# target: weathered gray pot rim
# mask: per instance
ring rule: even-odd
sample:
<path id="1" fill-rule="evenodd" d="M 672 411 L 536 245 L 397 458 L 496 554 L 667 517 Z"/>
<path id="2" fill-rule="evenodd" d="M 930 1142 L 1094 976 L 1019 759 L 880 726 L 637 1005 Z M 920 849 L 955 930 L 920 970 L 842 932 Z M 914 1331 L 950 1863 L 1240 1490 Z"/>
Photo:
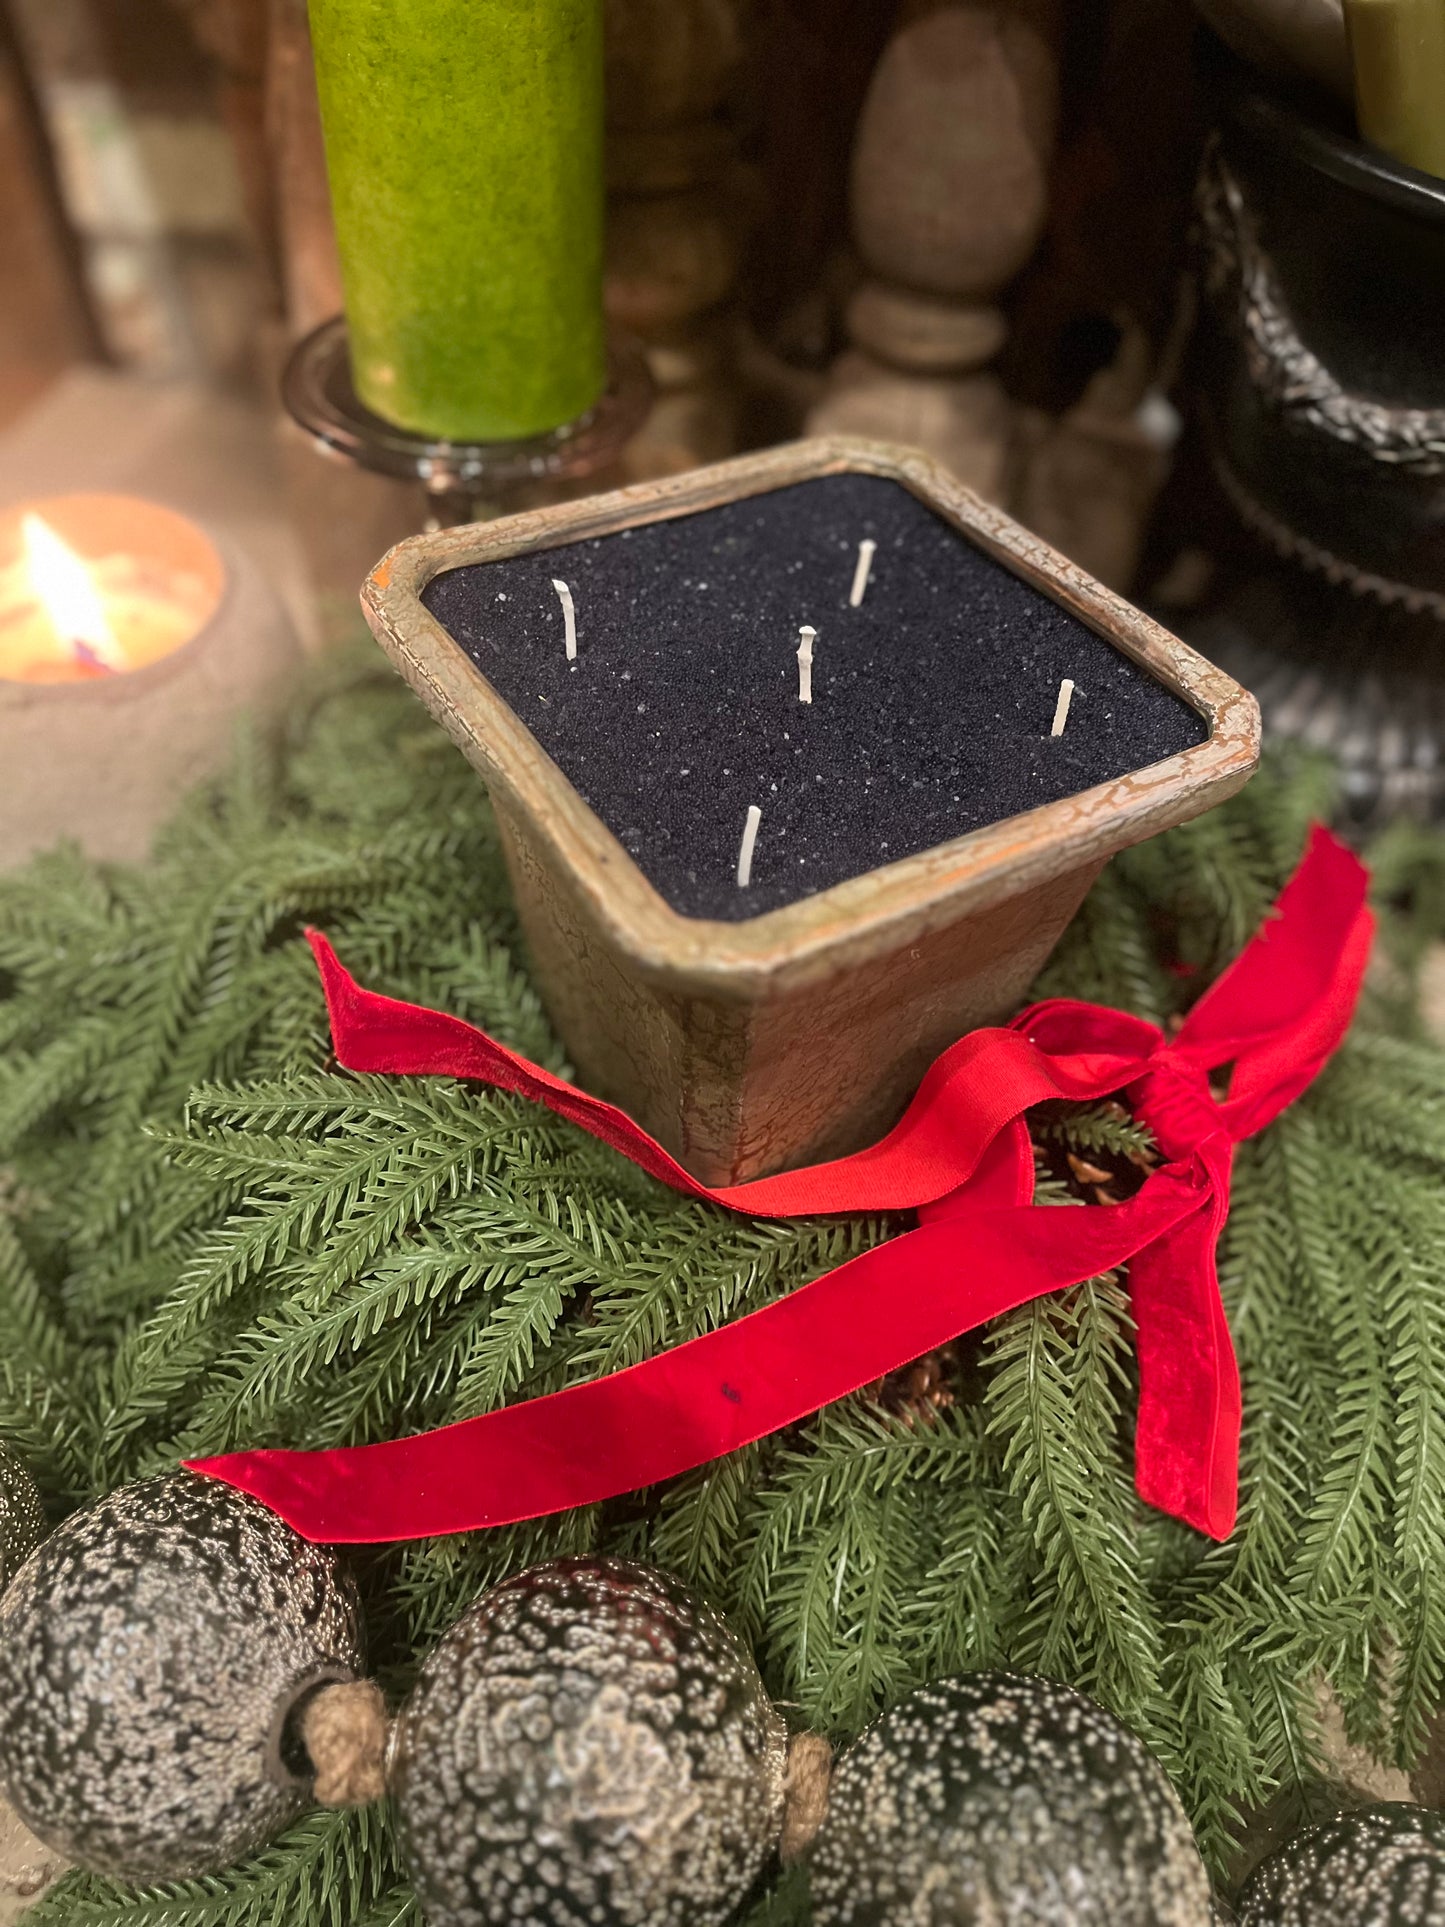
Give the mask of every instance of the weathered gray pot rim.
<path id="1" fill-rule="evenodd" d="M 1241 787 L 1259 760 L 1259 713 L 1254 698 L 1231 678 L 917 451 L 853 437 L 828 437 L 786 444 L 677 476 L 506 518 L 409 537 L 389 551 L 362 586 L 362 610 L 383 648 L 503 802 L 571 875 L 610 938 L 642 974 L 689 995 L 750 997 L 830 973 L 1065 875 L 1192 816 Z M 1067 607 L 1110 643 L 1143 665 L 1209 722 L 1206 742 L 1116 780 L 982 828 L 739 924 L 687 918 L 673 912 L 517 716 L 420 601 L 427 583 L 448 570 L 660 520 L 845 469 L 899 481 L 1010 569 Z"/>

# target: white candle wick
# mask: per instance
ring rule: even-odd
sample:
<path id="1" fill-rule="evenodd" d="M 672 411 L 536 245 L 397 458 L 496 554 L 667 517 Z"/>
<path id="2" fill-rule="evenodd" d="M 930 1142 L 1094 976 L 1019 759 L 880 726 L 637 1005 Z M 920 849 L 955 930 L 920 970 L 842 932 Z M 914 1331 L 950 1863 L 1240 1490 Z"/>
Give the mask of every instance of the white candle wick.
<path id="1" fill-rule="evenodd" d="M 575 607 L 569 586 L 562 581 L 553 578 L 552 585 L 560 600 L 563 612 L 565 625 L 565 652 L 568 661 L 575 661 L 577 657 L 577 645 Z"/>
<path id="2" fill-rule="evenodd" d="M 749 805 L 738 858 L 736 878 L 738 887 L 748 887 L 751 880 L 751 871 L 754 851 L 762 814 L 760 807 L 756 805 Z"/>
<path id="3" fill-rule="evenodd" d="M 1061 681 L 1050 736 L 1057 738 L 1064 733 L 1076 684 L 1071 680 L 1066 678 Z"/>
<path id="4" fill-rule="evenodd" d="M 817 631 L 809 625 L 802 625 L 799 631 L 800 640 L 797 656 L 799 675 L 799 702 L 812 704 L 812 680 L 813 646 Z"/>
<path id="5" fill-rule="evenodd" d="M 877 547 L 877 542 L 869 537 L 859 542 L 858 555 L 849 598 L 850 606 L 855 608 L 860 606 L 868 585 L 873 558 Z"/>

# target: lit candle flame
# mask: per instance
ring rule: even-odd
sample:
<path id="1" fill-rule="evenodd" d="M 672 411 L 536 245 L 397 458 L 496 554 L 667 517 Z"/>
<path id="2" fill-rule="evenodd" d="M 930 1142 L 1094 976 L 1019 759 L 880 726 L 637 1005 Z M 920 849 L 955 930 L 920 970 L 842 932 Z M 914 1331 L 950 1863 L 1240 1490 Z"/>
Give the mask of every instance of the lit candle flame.
<path id="1" fill-rule="evenodd" d="M 108 670 L 122 670 L 127 666 L 105 614 L 100 594 L 84 561 L 38 516 L 29 512 L 22 517 L 22 534 L 30 583 L 65 653 Z"/>

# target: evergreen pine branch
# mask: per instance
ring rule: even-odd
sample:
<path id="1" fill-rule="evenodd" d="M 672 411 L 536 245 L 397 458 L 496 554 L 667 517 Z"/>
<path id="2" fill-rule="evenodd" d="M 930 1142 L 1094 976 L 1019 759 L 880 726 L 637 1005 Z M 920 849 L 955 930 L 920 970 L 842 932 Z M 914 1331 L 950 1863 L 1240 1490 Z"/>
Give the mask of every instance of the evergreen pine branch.
<path id="1" fill-rule="evenodd" d="M 701 1596 L 725 1610 L 736 1581 L 732 1563 L 747 1499 L 756 1482 L 767 1447 L 767 1441 L 748 1445 L 673 1481 L 662 1491 L 649 1548 L 658 1562 L 696 1588 Z"/>
<path id="2" fill-rule="evenodd" d="M 1117 1103 L 1105 1102 L 1083 1105 L 1057 1103 L 1041 1105 L 1029 1114 L 1029 1128 L 1036 1142 L 1063 1144 L 1078 1154 L 1105 1153 L 1129 1161 L 1149 1161 L 1158 1157 L 1157 1146 L 1149 1129 Z"/>
<path id="3" fill-rule="evenodd" d="M 1120 1392 L 1126 1380 L 1126 1348 L 1131 1330 L 1125 1296 L 1116 1280 L 1098 1279 L 1053 1298 L 1028 1303 L 995 1324 L 989 1339 L 990 1381 L 985 1397 L 990 1429 L 1005 1441 L 1004 1472 L 1040 1559 L 1034 1606 L 1010 1637 L 1010 1653 L 1029 1670 L 1078 1678 L 1110 1703 L 1134 1712 L 1148 1702 L 1163 1656 L 1127 1527 L 1134 1504 L 1119 1442 Z"/>
<path id="4" fill-rule="evenodd" d="M 731 1601 L 734 1613 L 781 1678 L 783 1699 L 797 1702 L 811 1721 L 826 1731 L 852 1733 L 918 1677 L 918 1656 L 909 1636 L 926 1535 L 925 1509 L 910 1486 L 910 1471 L 939 1449 L 931 1427 L 903 1424 L 857 1399 L 819 1413 L 791 1448 L 776 1455 L 776 1475 L 743 1519 L 743 1554 Z"/>
<path id="5" fill-rule="evenodd" d="M 1253 1596 L 1282 1611 L 1291 1593 L 1290 1576 L 1303 1514 L 1320 1472 L 1316 1438 L 1305 1426 L 1312 1404 L 1309 1366 L 1319 1361 L 1324 1385 L 1337 1390 L 1338 1377 L 1331 1362 L 1318 1360 L 1316 1307 L 1300 1305 L 1292 1222 L 1283 1204 L 1286 1178 L 1277 1136 L 1270 1134 L 1237 1147 L 1229 1218 L 1221 1248 L 1219 1268 L 1221 1288 L 1244 1382 L 1250 1387 L 1241 1450 L 1239 1521 L 1228 1548 L 1199 1562 L 1192 1575 L 1192 1593 L 1219 1599 L 1221 1586 L 1232 1590 L 1220 1600 L 1221 1614 L 1233 1613 L 1238 1595 Z"/>
<path id="6" fill-rule="evenodd" d="M 423 1658 L 469 1606 L 489 1588 L 514 1573 L 545 1560 L 567 1556 L 585 1556 L 612 1548 L 605 1540 L 602 1509 L 591 1506 L 483 1533 L 422 1541 L 402 1547 L 389 1601 L 398 1626 L 405 1629 L 405 1650 Z"/>
<path id="7" fill-rule="evenodd" d="M 62 1396 L 53 1384 L 17 1369 L 5 1356 L 0 1356 L 0 1443 L 9 1447 L 25 1464 L 47 1502 L 64 1513 L 93 1496 L 89 1451 L 90 1443 L 84 1422 L 77 1417 L 71 1396 Z"/>
<path id="8" fill-rule="evenodd" d="M 926 1679 L 944 1678 L 955 1672 L 1004 1663 L 1011 1607 L 1030 1585 L 1035 1559 L 1005 1467 L 1003 1443 L 989 1427 L 983 1406 L 960 1406 L 947 1413 L 934 1434 L 933 1449 L 917 1468 L 916 1480 L 932 1507 L 932 1542 L 910 1606 L 911 1638 L 919 1644 L 919 1669 Z"/>
<path id="9" fill-rule="evenodd" d="M 1431 1724 L 1440 1709 L 1442 1678 L 1445 1674 L 1445 1598 L 1442 1594 L 1438 1562 L 1407 1570 L 1401 1590 L 1401 1641 L 1392 1681 L 1393 1758 L 1396 1763 L 1410 1768 L 1418 1762 Z"/>
<path id="10" fill-rule="evenodd" d="M 1149 937 L 1149 907 L 1130 887 L 1122 869 L 1115 865 L 1104 870 L 1030 994 L 1038 999 L 1060 996 L 1119 1005 L 1136 1014 L 1160 1023 L 1173 1002 L 1172 988 Z"/>
<path id="11" fill-rule="evenodd" d="M 75 1373 L 78 1352 L 48 1306 L 38 1278 L 11 1219 L 0 1212 L 0 1326 L 5 1330 L 7 1359 L 18 1369 L 25 1369 L 52 1386 L 59 1397 L 69 1397 L 69 1383 Z"/>
<path id="12" fill-rule="evenodd" d="M 376 1900 L 356 1920 L 354 1927 L 423 1927 L 419 1904 L 415 1896 L 407 1886 L 400 1884 L 389 1889 Z"/>
<path id="13" fill-rule="evenodd" d="M 312 1812 L 251 1858 L 221 1873 L 139 1890 L 85 1873 L 71 1873 L 42 1897 L 27 1914 L 27 1927 L 113 1927 L 121 1919 L 130 1927 L 295 1927 L 302 1921 L 319 1927 L 353 1927 L 359 1916 L 376 1903 L 395 1875 L 387 1828 L 377 1812 L 362 1810 L 354 1812 Z"/>
<path id="14" fill-rule="evenodd" d="M 41 1049 L 31 1054 L 11 1049 L 0 1071 L 0 1155 L 10 1154 L 32 1131 L 88 1091 L 106 1065 L 113 1034 L 109 1017 L 91 1016 L 73 1021 Z"/>
<path id="15" fill-rule="evenodd" d="M 321 923 L 363 983 L 454 1010 L 550 1067 L 565 1068 L 523 962 L 494 827 L 474 776 L 389 678 L 331 663 L 295 711 L 280 755 L 246 752 L 232 781 L 172 828 L 147 868 L 109 871 L 64 852 L 0 882 L 0 1123 L 10 1145 L 0 1226 L 0 1311 L 15 1342 L 0 1359 L 0 1431 L 33 1465 L 56 1512 L 190 1450 L 237 1444 L 331 1444 L 398 1435 L 615 1369 L 793 1290 L 896 1229 L 872 1219 L 762 1225 L 678 1198 L 609 1150 L 531 1105 L 447 1080 L 352 1077 L 330 1066 L 323 999 L 301 925 Z M 774 1696 L 843 1739 L 914 1682 L 980 1663 L 1044 1665 L 1101 1694 L 1140 1730 L 1174 1773 L 1216 1866 L 1228 1862 L 1239 1815 L 1273 1796 L 1306 1810 L 1321 1785 L 1317 1682 L 1329 1679 L 1351 1730 L 1407 1758 L 1442 1687 L 1445 1520 L 1439 1279 L 1445 1270 L 1445 1055 L 1422 1040 L 1403 993 L 1377 999 L 1327 1074 L 1277 1125 L 1239 1150 L 1220 1273 L 1246 1393 L 1239 1527 L 1221 1546 L 1146 1511 L 1131 1491 L 1133 1384 L 1126 1281 L 1103 1280 L 1019 1310 L 937 1362 L 951 1406 L 851 1398 L 757 1447 L 604 1507 L 361 1557 L 375 1663 L 393 1693 L 476 1595 L 519 1566 L 566 1552 L 623 1551 L 682 1571 L 754 1642 Z M 1166 1018 L 1188 1005 L 1253 932 L 1328 795 L 1327 767 L 1290 757 L 1199 822 L 1126 853 L 1107 870 L 1038 987 Z M 412 1908 L 380 1833 L 352 1866 L 349 1824 L 316 1815 L 243 1870 L 139 1897 L 74 1876 L 37 1918 L 136 1927 L 318 1927 L 343 1906 L 362 1927 L 412 1927 Z M 1405 973 L 1444 913 L 1445 841 L 1428 835 L 1383 862 L 1390 941 Z M 1044 1107 L 1031 1122 L 1052 1156 L 1147 1161 L 1154 1149 L 1136 1120 L 1111 1105 Z M 805 1877 L 756 1898 L 754 1927 L 806 1919 Z"/>
<path id="16" fill-rule="evenodd" d="M 785 1871 L 745 1908 L 739 1919 L 738 1927 L 812 1927 L 813 1918 L 807 1861 L 799 1861 Z"/>
<path id="17" fill-rule="evenodd" d="M 592 1340 L 581 1358 L 599 1372 L 616 1370 L 722 1324 L 742 1310 L 756 1308 L 810 1278 L 837 1266 L 878 1240 L 879 1227 L 866 1221 L 793 1221 L 786 1223 L 746 1221 L 711 1207 L 693 1205 L 674 1213 L 656 1241 L 641 1245 L 592 1291 Z"/>
<path id="18" fill-rule="evenodd" d="M 1300 1108 L 1281 1120 L 1274 1138 L 1305 1305 L 1324 1321 L 1336 1363 L 1344 1368 L 1344 1385 L 1328 1424 L 1331 1437 L 1322 1461 L 1315 1466 L 1315 1501 L 1300 1538 L 1297 1583 L 1318 1596 L 1351 1591 L 1378 1541 L 1384 1501 L 1390 1414 L 1375 1295 L 1361 1291 L 1359 1277 L 1343 1275 L 1338 1259 L 1341 1226 L 1337 1198 L 1345 1177 L 1333 1169 L 1310 1112 Z M 1375 1240 L 1380 1262 L 1391 1262 L 1392 1232 Z"/>

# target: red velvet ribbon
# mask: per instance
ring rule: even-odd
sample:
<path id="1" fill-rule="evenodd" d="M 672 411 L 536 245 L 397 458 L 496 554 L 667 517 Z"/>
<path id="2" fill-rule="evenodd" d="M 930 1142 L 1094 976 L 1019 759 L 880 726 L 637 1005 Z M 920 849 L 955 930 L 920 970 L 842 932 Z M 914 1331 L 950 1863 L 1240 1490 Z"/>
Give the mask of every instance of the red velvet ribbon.
<path id="1" fill-rule="evenodd" d="M 362 990 L 320 933 L 309 934 L 325 987 L 337 1060 L 356 1072 L 447 1074 L 522 1094 L 578 1124 L 678 1191 L 757 1217 L 914 1210 L 918 1225 L 759 1310 L 624 1370 L 418 1436 L 361 1447 L 308 1452 L 256 1450 L 191 1462 L 191 1468 L 253 1494 L 313 1541 L 387 1542 L 505 1524 L 607 1499 L 669 1478 L 795 1422 L 1021 1303 L 1128 1263 L 1139 1369 L 1135 1481 L 1144 1500 L 1218 1539 L 1235 1523 L 1241 1403 L 1238 1371 L 1216 1277 L 1215 1250 L 1228 1208 L 1233 1145 L 1261 1129 L 1306 1088 L 1346 1034 L 1374 934 L 1363 866 L 1318 826 L 1272 917 L 1168 1040 L 1156 1026 L 1113 1009 L 1060 999 L 1034 1005 L 1009 1026 L 968 1034 L 935 1060 L 900 1124 L 872 1147 L 845 1158 L 714 1191 L 692 1177 L 624 1113 L 526 1061 L 461 1019 Z M 1165 1160 L 1126 1203 L 1075 1209 L 1032 1205 L 1033 1162 L 1023 1113 L 1045 1099 L 1091 1100 L 1121 1091 L 1154 1135 Z M 1209 1073 L 1233 1065 L 1225 1098 L 1212 1095 Z"/>

